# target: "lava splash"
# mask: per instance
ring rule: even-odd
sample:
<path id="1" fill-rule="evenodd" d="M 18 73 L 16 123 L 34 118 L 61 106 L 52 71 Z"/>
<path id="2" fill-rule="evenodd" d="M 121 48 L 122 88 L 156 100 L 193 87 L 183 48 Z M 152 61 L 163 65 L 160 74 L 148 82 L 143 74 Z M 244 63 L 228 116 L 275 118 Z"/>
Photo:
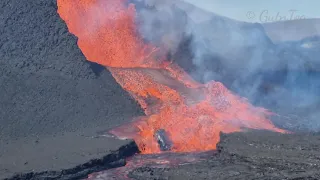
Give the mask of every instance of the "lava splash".
<path id="1" fill-rule="evenodd" d="M 122 138 L 133 138 L 142 154 L 160 153 L 161 148 L 155 135 L 158 131 L 165 132 L 172 144 L 165 150 L 173 152 L 186 152 L 214 150 L 219 140 L 220 132 L 229 133 L 248 128 L 255 129 L 263 129 L 281 132 L 285 131 L 275 127 L 268 118 L 273 114 L 267 110 L 251 105 L 247 100 L 232 93 L 222 83 L 213 81 L 206 84 L 202 84 L 195 81 L 181 68 L 170 60 L 165 58 L 164 48 L 158 48 L 149 43 L 145 43 L 137 31 L 136 14 L 135 6 L 124 0 L 58 0 L 58 12 L 60 16 L 66 23 L 70 32 L 78 37 L 78 46 L 89 61 L 95 62 L 107 67 L 117 81 L 140 105 L 144 110 L 146 116 L 138 117 L 129 124 L 124 125 L 111 131 L 115 135 Z"/>

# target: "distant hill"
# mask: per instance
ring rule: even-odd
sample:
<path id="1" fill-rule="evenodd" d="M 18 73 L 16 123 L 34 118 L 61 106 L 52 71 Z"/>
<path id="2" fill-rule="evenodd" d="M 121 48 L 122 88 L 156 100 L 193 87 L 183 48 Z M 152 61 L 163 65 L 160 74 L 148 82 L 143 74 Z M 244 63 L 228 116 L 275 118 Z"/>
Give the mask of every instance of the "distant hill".
<path id="1" fill-rule="evenodd" d="M 267 34 L 272 40 L 275 43 L 287 41 L 298 41 L 308 37 L 316 36 L 320 36 L 320 19 L 303 19 L 299 20 L 283 21 L 262 24 Z"/>
<path id="2" fill-rule="evenodd" d="M 257 23 L 247 23 L 238 21 L 206 11 L 185 2 L 177 0 L 168 2 L 148 1 L 147 6 L 139 1 L 138 8 L 138 16 L 142 23 L 140 26 L 140 32 L 144 38 L 153 43 L 168 48 L 172 55 L 172 59 L 176 61 L 198 79 L 206 81 L 210 79 L 219 79 L 233 76 L 232 79 L 237 78 L 246 78 L 247 74 L 256 71 L 262 67 L 265 69 L 284 68 L 283 66 L 279 66 L 276 58 L 268 58 L 274 50 L 275 46 L 266 33 L 262 25 Z M 265 66 L 261 64 L 268 62 Z M 264 60 L 266 58 L 271 60 Z"/>

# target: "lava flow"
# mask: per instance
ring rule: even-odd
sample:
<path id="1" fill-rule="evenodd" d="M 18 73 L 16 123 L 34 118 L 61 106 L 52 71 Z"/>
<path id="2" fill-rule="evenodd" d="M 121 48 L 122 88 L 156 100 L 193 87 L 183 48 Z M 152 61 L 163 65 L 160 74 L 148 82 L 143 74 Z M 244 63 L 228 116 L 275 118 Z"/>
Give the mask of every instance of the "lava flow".
<path id="1" fill-rule="evenodd" d="M 262 108 L 254 107 L 245 99 L 233 94 L 220 83 L 214 81 L 204 84 L 196 82 L 177 65 L 163 58 L 164 50 L 144 42 L 137 31 L 136 12 L 134 5 L 122 0 L 58 0 L 58 13 L 66 23 L 70 32 L 78 37 L 78 45 L 88 60 L 102 65 L 108 68 L 116 80 L 141 106 L 145 112 L 145 116 L 136 118 L 132 123 L 116 128 L 111 132 L 117 136 L 134 139 L 142 154 L 160 153 L 161 148 L 155 135 L 158 131 L 165 132 L 170 142 L 170 146 L 165 150 L 173 152 L 185 152 L 215 150 L 219 139 L 220 132 L 228 133 L 239 131 L 246 128 L 257 129 L 265 129 L 280 132 L 286 132 L 274 126 L 268 118 L 272 113 Z"/>
<path id="2" fill-rule="evenodd" d="M 122 179 L 129 180 L 133 179 L 129 177 L 130 172 L 140 167 L 157 168 L 173 168 L 178 166 L 183 165 L 200 162 L 212 157 L 217 153 L 212 151 L 206 151 L 208 152 L 185 153 L 164 153 L 158 154 L 136 155 L 128 158 L 126 162 L 126 166 L 106 170 L 106 171 L 97 172 L 89 175 L 87 180 L 96 180 L 117 179 Z"/>

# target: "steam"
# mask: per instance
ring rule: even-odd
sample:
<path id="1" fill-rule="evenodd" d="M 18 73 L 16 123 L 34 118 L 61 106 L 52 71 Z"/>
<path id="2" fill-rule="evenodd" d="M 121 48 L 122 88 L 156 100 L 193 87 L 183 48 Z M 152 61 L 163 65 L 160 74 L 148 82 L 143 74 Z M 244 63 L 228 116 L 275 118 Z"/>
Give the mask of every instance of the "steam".
<path id="1" fill-rule="evenodd" d="M 319 109 L 320 103 L 320 71 L 319 54 L 314 48 L 319 48 L 319 41 L 313 42 L 313 37 L 309 40 L 294 42 L 283 42 L 276 44 L 270 39 L 261 24 L 240 22 L 205 11 L 183 1 L 157 0 L 132 0 L 138 10 L 139 31 L 145 40 L 169 49 L 168 57 L 174 60 L 197 80 L 204 82 L 212 80 L 219 81 L 235 92 L 248 98 L 252 103 L 266 107 L 286 118 L 274 119 L 275 123 L 281 127 L 297 130 L 305 130 L 320 131 Z"/>

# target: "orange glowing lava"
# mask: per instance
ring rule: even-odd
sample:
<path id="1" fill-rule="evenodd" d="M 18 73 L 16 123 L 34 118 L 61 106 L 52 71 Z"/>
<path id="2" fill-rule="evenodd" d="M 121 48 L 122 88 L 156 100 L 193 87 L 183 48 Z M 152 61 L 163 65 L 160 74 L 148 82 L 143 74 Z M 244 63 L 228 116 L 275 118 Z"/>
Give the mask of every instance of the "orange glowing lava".
<path id="1" fill-rule="evenodd" d="M 285 132 L 275 127 L 267 118 L 271 113 L 264 109 L 255 107 L 250 104 L 244 99 L 235 95 L 218 82 L 211 82 L 204 84 L 193 81 L 178 65 L 170 63 L 161 56 L 160 50 L 152 45 L 144 43 L 137 31 L 135 20 L 136 13 L 134 5 L 127 5 L 126 0 L 58 0 L 58 12 L 67 25 L 70 32 L 78 37 L 78 45 L 87 59 L 105 66 L 109 69 L 116 80 L 141 106 L 145 112 L 145 116 L 138 118 L 130 124 L 125 125 L 112 131 L 115 135 L 134 139 L 142 153 L 160 153 L 159 145 L 154 137 L 154 132 L 160 129 L 164 129 L 173 143 L 172 152 L 184 152 L 214 150 L 219 140 L 219 132 L 229 133 L 242 130 L 243 128 L 264 129 L 280 132 Z"/>

